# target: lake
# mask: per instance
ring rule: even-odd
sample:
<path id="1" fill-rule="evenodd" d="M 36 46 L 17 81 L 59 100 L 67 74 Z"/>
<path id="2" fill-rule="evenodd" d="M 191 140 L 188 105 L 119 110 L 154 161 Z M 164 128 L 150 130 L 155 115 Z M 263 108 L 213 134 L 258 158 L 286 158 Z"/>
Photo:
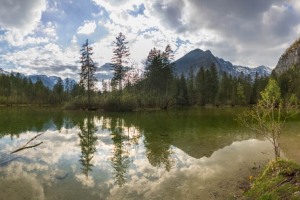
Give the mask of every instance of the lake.
<path id="1" fill-rule="evenodd" d="M 233 199 L 241 195 L 243 190 L 242 185 L 265 164 L 274 157 L 272 147 L 269 142 L 247 129 L 240 126 L 235 120 L 238 113 L 243 112 L 242 108 L 199 108 L 162 112 L 121 113 L 69 112 L 47 109 L 32 109 L 26 108 L 12 109 L 0 108 L 0 200 L 21 199 L 35 200 L 82 199 L 184 199 Z M 300 135 L 299 131 L 300 119 L 296 118 L 289 121 L 280 141 L 282 146 L 282 155 L 290 159 L 300 162 L 300 155 L 299 151 Z"/>

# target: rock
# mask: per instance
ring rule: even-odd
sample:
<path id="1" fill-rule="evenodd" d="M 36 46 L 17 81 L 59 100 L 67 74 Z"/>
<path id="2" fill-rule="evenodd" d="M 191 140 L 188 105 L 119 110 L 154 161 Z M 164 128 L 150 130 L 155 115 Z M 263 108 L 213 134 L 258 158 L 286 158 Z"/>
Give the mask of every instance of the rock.
<path id="1" fill-rule="evenodd" d="M 300 38 L 294 42 L 282 55 L 279 60 L 274 70 L 278 74 L 280 74 L 286 71 L 292 67 L 295 66 L 299 66 L 300 64 Z"/>
<path id="2" fill-rule="evenodd" d="M 61 170 L 57 170 L 55 174 L 55 178 L 61 180 L 65 179 L 68 175 L 69 174 L 65 171 Z"/>

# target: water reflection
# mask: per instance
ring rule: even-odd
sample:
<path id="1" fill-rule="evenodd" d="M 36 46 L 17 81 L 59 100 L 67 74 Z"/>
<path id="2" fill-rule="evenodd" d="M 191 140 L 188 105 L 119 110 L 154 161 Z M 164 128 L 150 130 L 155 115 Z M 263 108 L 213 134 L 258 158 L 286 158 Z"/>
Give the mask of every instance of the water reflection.
<path id="1" fill-rule="evenodd" d="M 96 151 L 96 145 L 97 137 L 94 135 L 97 130 L 94 120 L 94 117 L 88 116 L 84 120 L 79 123 L 79 128 L 81 132 L 78 135 L 80 139 L 81 154 L 80 158 L 80 162 L 82 166 L 81 170 L 86 177 L 88 177 L 89 172 L 92 171 L 92 167 L 93 167 L 92 161 L 94 154 Z"/>
<path id="2" fill-rule="evenodd" d="M 16 111 L 4 113 L 12 122 L 5 125 L 0 122 L 0 132 L 2 136 L 0 140 L 0 158 L 18 148 L 40 133 L 45 133 L 36 139 L 35 144 L 43 141 L 43 145 L 16 153 L 16 158 L 0 166 L 0 189 L 4 183 L 11 184 L 11 174 L 23 174 L 27 177 L 33 177 L 35 184 L 40 186 L 40 190 L 47 199 L 170 199 L 195 199 L 200 197 L 207 197 L 207 199 L 217 199 L 230 191 L 234 192 L 238 184 L 235 179 L 238 172 L 240 178 L 248 175 L 254 162 L 265 163 L 271 156 L 272 149 L 267 142 L 256 140 L 254 135 L 237 126 L 234 120 L 234 114 L 229 112 L 205 111 L 168 112 L 118 114 L 108 113 L 104 114 L 77 112 L 56 112 L 36 111 L 35 115 L 41 115 L 36 125 L 28 116 L 30 112 L 21 113 Z M 4 191 L 0 190 L 0 200 L 3 196 Z M 299 124 L 295 122 L 295 130 L 298 130 Z M 21 180 L 19 184 L 27 182 Z M 15 128 L 10 127 L 17 123 Z M 0 112 L 0 117 L 5 116 Z M 287 143 L 293 143 L 290 139 Z"/>
<path id="3" fill-rule="evenodd" d="M 172 153 L 171 144 L 171 139 L 167 136 L 158 135 L 154 135 L 154 133 L 145 133 L 145 139 L 144 141 L 146 149 L 146 155 L 148 159 L 150 164 L 155 167 L 164 167 L 169 172 L 171 168 L 174 163 L 171 156 L 173 152 Z"/>
<path id="4" fill-rule="evenodd" d="M 111 164 L 114 170 L 113 174 L 115 181 L 119 186 L 123 186 L 126 182 L 128 170 L 130 163 L 130 155 L 131 151 L 130 150 L 134 148 L 134 146 L 138 144 L 138 141 L 140 137 L 140 133 L 135 127 L 127 126 L 122 118 L 114 117 L 108 117 L 103 119 L 104 123 L 102 128 L 110 130 L 111 139 L 113 143 L 113 147 L 111 160 Z"/>

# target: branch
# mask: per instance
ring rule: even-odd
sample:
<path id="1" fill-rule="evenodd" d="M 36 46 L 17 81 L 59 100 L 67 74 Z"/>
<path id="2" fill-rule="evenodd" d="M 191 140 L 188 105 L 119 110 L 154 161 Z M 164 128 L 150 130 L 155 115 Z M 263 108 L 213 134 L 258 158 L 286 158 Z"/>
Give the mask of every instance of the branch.
<path id="1" fill-rule="evenodd" d="M 38 146 L 44 142 L 40 142 L 40 143 L 29 146 L 27 146 L 27 145 L 41 135 L 45 133 L 41 133 L 32 138 L 24 145 L 20 148 L 18 148 L 18 149 L 11 152 L 10 154 L 12 154 L 20 151 L 25 149 L 32 148 Z"/>
<path id="2" fill-rule="evenodd" d="M 42 144 L 44 142 L 40 142 L 40 143 L 33 145 L 25 147 L 27 146 L 24 146 L 10 153 L 11 154 L 21 151 L 25 149 L 36 147 Z"/>

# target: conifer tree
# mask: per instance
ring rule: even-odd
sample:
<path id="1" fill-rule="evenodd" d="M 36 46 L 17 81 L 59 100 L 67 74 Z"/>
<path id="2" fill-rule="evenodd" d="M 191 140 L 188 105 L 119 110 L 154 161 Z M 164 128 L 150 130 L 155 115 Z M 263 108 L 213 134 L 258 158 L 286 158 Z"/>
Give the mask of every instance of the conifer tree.
<path id="1" fill-rule="evenodd" d="M 126 71 L 126 66 L 128 63 L 128 58 L 130 54 L 129 52 L 129 48 L 126 46 L 128 43 L 124 34 L 123 33 L 119 33 L 118 37 L 116 37 L 116 41 L 114 41 L 115 48 L 113 49 L 113 53 L 114 55 L 112 59 L 112 67 L 114 72 L 112 80 L 112 84 L 115 88 L 117 84 L 120 91 L 122 90 L 122 81 L 124 78 Z"/>
<path id="2" fill-rule="evenodd" d="M 92 91 L 94 90 L 95 84 L 97 80 L 95 76 L 95 73 L 97 69 L 91 57 L 92 53 L 93 54 L 92 50 L 93 50 L 91 46 L 89 46 L 88 39 L 87 39 L 85 44 L 82 45 L 81 54 L 81 64 L 80 83 L 87 91 L 88 95 L 88 103 L 89 109 L 91 106 L 91 101 Z"/>

